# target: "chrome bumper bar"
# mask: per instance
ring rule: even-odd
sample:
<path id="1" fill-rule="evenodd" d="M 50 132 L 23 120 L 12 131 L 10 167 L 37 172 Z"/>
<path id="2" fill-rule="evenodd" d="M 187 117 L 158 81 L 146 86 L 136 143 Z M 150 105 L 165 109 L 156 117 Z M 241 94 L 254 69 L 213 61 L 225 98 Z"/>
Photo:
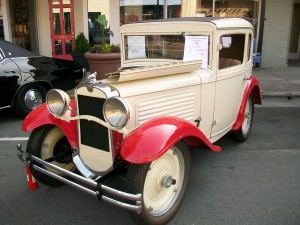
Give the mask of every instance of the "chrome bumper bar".
<path id="1" fill-rule="evenodd" d="M 18 151 L 18 157 L 24 162 L 32 169 L 58 180 L 61 182 L 69 185 L 79 189 L 101 200 L 124 209 L 136 212 L 137 214 L 141 213 L 142 207 L 142 194 L 132 194 L 120 191 L 112 188 L 79 175 L 61 168 L 55 165 L 49 163 L 37 157 L 27 153 L 23 151 L 19 143 L 17 147 Z M 65 178 L 61 176 L 51 172 L 38 165 L 46 166 L 69 177 L 78 182 L 85 184 L 85 186 Z M 107 196 L 104 194 L 108 194 L 114 197 L 132 202 L 135 202 L 135 204 L 131 204 L 120 201 Z M 33 164 L 38 163 L 39 165 Z"/>

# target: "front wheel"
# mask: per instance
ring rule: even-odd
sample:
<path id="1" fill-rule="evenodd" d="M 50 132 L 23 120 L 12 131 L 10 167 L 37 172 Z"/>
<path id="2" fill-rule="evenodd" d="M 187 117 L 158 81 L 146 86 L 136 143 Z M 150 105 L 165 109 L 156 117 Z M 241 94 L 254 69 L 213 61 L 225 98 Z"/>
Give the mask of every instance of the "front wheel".
<path id="1" fill-rule="evenodd" d="M 32 83 L 24 86 L 20 89 L 18 93 L 14 102 L 14 108 L 16 112 L 19 116 L 24 117 L 30 112 L 34 109 L 36 108 L 44 102 L 46 97 L 47 91 L 42 85 L 34 83 Z"/>
<path id="2" fill-rule="evenodd" d="M 28 141 L 26 152 L 31 153 L 31 154 L 44 160 L 52 158 L 50 163 L 70 171 L 75 171 L 76 167 L 72 160 L 72 152 L 71 147 L 64 133 L 57 127 L 50 125 L 45 125 L 47 126 L 40 127 L 34 130 L 31 134 Z M 58 186 L 64 184 L 59 181 L 37 171 L 31 169 L 31 172 L 36 179 L 40 182 L 47 185 L 52 186 Z M 56 171 L 49 168 L 45 166 L 38 165 L 49 171 L 57 174 L 62 175 Z"/>
<path id="3" fill-rule="evenodd" d="M 132 193 L 142 193 L 143 199 L 143 208 L 140 214 L 129 212 L 132 219 L 138 224 L 148 224 L 155 225 L 164 224 L 172 218 L 179 208 L 183 200 L 187 190 L 190 173 L 190 156 L 188 148 L 184 142 L 178 142 L 162 156 L 153 162 L 146 164 L 131 164 L 129 167 L 127 177 L 127 183 L 128 191 Z"/>
<path id="4" fill-rule="evenodd" d="M 244 119 L 242 125 L 240 129 L 232 132 L 233 136 L 234 139 L 239 142 L 243 142 L 246 141 L 250 134 L 251 129 L 253 121 L 254 111 L 254 100 L 253 93 L 251 93 L 248 98 L 244 114 Z"/>

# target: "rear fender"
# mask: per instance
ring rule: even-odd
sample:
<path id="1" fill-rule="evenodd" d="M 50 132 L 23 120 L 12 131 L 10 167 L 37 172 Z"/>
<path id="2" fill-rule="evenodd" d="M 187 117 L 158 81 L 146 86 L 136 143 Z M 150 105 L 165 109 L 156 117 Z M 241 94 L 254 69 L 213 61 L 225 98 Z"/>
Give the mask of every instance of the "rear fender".
<path id="1" fill-rule="evenodd" d="M 247 102 L 248 99 L 250 94 L 253 93 L 254 99 L 254 104 L 257 104 L 261 105 L 262 103 L 261 96 L 261 92 L 259 86 L 258 80 L 253 76 L 251 76 L 247 83 L 242 100 L 237 118 L 232 128 L 232 130 L 239 130 L 241 127 L 244 120 L 244 114 Z"/>
<path id="2" fill-rule="evenodd" d="M 72 148 L 78 146 L 78 145 L 76 122 L 75 120 L 66 121 L 55 118 L 49 111 L 47 108 L 46 104 L 44 103 L 34 110 L 29 113 L 23 122 L 22 126 L 22 130 L 28 132 L 26 131 L 31 131 L 41 126 L 46 125 L 54 125 L 60 128 L 65 134 L 68 139 L 70 144 Z M 71 110 L 66 111 L 66 115 L 70 117 L 72 116 L 76 116 L 76 106 L 75 101 L 71 99 L 70 106 Z"/>
<path id="3" fill-rule="evenodd" d="M 190 123 L 185 120 L 175 117 L 167 116 L 150 120 L 140 126 L 127 135 L 123 141 L 121 147 L 121 157 L 125 160 L 131 163 L 135 163 L 139 164 L 152 162 L 161 156 L 171 148 L 176 143 L 181 140 L 183 140 L 187 143 L 197 146 L 204 145 L 208 147 L 213 151 L 220 152 L 221 148 L 212 144 L 201 131 L 197 127 Z"/>

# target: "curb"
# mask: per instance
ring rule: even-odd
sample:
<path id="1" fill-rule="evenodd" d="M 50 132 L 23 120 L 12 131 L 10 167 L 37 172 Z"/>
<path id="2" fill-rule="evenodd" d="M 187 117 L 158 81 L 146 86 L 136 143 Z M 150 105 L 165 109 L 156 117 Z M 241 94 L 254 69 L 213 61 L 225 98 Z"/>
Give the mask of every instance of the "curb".
<path id="1" fill-rule="evenodd" d="M 267 92 L 263 91 L 263 97 L 278 97 L 282 98 L 283 97 L 290 98 L 294 97 L 292 98 L 299 98 L 300 96 L 300 92 L 291 92 L 287 91 L 281 92 Z"/>

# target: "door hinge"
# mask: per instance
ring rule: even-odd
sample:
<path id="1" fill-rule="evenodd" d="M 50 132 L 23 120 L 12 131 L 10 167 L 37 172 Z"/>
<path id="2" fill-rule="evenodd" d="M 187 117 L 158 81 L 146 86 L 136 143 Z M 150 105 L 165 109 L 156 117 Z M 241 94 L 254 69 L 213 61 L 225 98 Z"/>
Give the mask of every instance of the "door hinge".
<path id="1" fill-rule="evenodd" d="M 212 126 L 213 126 L 217 125 L 217 121 L 215 120 L 212 121 Z"/>

